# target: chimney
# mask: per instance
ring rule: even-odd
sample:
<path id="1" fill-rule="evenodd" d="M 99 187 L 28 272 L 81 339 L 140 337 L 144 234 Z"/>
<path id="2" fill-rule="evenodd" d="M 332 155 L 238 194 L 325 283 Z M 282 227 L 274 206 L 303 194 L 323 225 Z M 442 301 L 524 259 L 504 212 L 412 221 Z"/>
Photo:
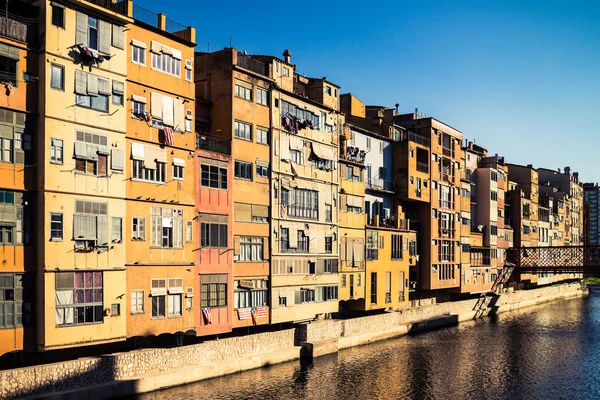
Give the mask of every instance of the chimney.
<path id="1" fill-rule="evenodd" d="M 573 177 L 574 177 L 576 182 L 580 181 L 579 180 L 578 177 L 579 179 L 579 173 L 577 172 L 573 172 Z"/>
<path id="2" fill-rule="evenodd" d="M 396 103 L 395 106 L 395 114 L 398 114 L 399 110 L 399 103 Z"/>
<path id="3" fill-rule="evenodd" d="M 569 175 L 571 171 L 569 166 L 565 166 L 567 167 L 564 167 L 564 173 L 568 175 Z"/>
<path id="4" fill-rule="evenodd" d="M 287 64 L 291 64 L 291 55 L 292 55 L 290 51 L 286 49 L 283 53 L 284 60 Z"/>

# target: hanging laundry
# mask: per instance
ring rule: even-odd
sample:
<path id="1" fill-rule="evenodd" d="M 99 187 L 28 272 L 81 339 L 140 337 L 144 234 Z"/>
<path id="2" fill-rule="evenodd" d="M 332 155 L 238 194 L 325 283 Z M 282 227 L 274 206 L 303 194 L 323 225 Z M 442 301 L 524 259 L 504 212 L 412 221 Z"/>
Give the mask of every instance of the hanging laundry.
<path id="1" fill-rule="evenodd" d="M 13 91 L 14 87 L 12 83 L 12 82 L 8 81 L 10 82 L 4 82 L 7 93 L 9 96 L 13 94 Z"/>
<path id="2" fill-rule="evenodd" d="M 293 126 L 293 133 L 297 135 L 299 130 L 299 123 L 298 119 L 294 117 Z"/>

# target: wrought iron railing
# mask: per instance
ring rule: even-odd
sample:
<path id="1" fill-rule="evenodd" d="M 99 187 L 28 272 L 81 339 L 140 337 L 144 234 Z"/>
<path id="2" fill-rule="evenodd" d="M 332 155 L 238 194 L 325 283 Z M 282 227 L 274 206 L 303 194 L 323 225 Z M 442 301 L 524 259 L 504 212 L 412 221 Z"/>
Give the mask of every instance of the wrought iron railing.
<path id="1" fill-rule="evenodd" d="M 196 148 L 204 150 L 211 151 L 227 155 L 231 155 L 231 142 L 229 141 L 221 140 L 197 134 L 196 139 Z"/>
<path id="2" fill-rule="evenodd" d="M 371 178 L 366 180 L 365 185 L 366 189 L 374 190 L 387 191 L 394 191 L 394 182 L 390 180 L 387 180 L 375 178 Z"/>
<path id="3" fill-rule="evenodd" d="M 251 57 L 240 52 L 238 52 L 237 57 L 237 64 L 238 66 L 254 72 L 264 76 L 269 76 L 268 65 Z"/>
<path id="4" fill-rule="evenodd" d="M 428 173 L 429 171 L 429 167 L 427 163 L 420 162 L 416 162 L 416 170 L 419 172 Z"/>
<path id="5" fill-rule="evenodd" d="M 128 1 L 113 2 L 112 0 L 86 0 L 89 2 L 96 5 L 114 12 L 123 15 L 128 16 Z"/>
<path id="6" fill-rule="evenodd" d="M 410 141 L 428 147 L 430 146 L 430 139 L 426 137 L 415 134 L 417 133 L 412 132 L 408 131 L 410 132 L 407 132 L 405 137 Z"/>
<path id="7" fill-rule="evenodd" d="M 506 249 L 506 265 L 513 266 L 517 272 L 536 272 L 540 271 L 559 272 L 592 272 L 596 273 L 600 272 L 600 246 L 552 246 L 548 247 L 518 247 Z"/>

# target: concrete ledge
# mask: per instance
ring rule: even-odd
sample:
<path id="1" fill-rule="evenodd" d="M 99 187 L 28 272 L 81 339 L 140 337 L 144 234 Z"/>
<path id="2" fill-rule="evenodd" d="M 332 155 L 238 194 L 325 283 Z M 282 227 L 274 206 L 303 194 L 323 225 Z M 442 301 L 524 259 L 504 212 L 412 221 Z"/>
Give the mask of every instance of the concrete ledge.
<path id="1" fill-rule="evenodd" d="M 312 358 L 333 353 L 337 353 L 339 348 L 339 339 L 335 339 L 324 340 L 313 343 L 304 343 L 302 347 L 301 354 L 302 358 Z"/>
<path id="2" fill-rule="evenodd" d="M 124 380 L 66 391 L 26 397 L 24 399 L 91 400 L 101 400 L 130 395 L 144 393 L 186 384 L 235 373 L 299 359 L 301 347 L 295 346 L 290 348 L 270 353 L 266 353 L 249 356 L 239 359 L 226 361 L 171 371 L 166 373 L 129 380 Z"/>

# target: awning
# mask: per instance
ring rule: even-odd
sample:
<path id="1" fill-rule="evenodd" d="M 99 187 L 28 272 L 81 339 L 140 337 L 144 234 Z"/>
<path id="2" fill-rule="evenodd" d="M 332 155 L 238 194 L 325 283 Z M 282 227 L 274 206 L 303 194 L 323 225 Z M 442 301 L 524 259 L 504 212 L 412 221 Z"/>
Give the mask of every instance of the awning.
<path id="1" fill-rule="evenodd" d="M 322 159 L 330 160 L 334 160 L 334 154 L 332 148 L 328 146 L 321 144 L 316 143 L 312 143 L 312 149 L 316 156 Z"/>
<path id="2" fill-rule="evenodd" d="M 177 59 L 181 60 L 182 58 L 182 54 L 180 50 L 175 49 L 171 49 L 172 53 L 172 56 Z"/>
<path id="3" fill-rule="evenodd" d="M 172 161 L 173 165 L 178 166 L 185 167 L 185 160 L 178 158 L 172 158 Z"/>
<path id="4" fill-rule="evenodd" d="M 173 288 L 170 287 L 168 290 L 168 293 L 171 294 L 183 294 L 184 292 L 183 288 L 179 287 Z"/>
<path id="5" fill-rule="evenodd" d="M 156 53 L 161 53 L 162 47 L 164 47 L 160 43 L 155 41 L 151 41 L 151 50 L 149 51 Z"/>
<path id="6" fill-rule="evenodd" d="M 363 199 L 360 197 L 351 195 L 347 195 L 346 204 L 353 207 L 357 207 L 362 208 L 363 206 Z"/>
<path id="7" fill-rule="evenodd" d="M 173 55 L 173 49 L 167 46 L 163 45 L 162 46 L 162 53 L 166 54 Z"/>
<path id="8" fill-rule="evenodd" d="M 150 291 L 151 296 L 162 296 L 167 294 L 166 288 L 152 288 Z"/>
<path id="9" fill-rule="evenodd" d="M 138 41 L 134 39 L 132 39 L 131 42 L 131 44 L 137 47 L 143 48 L 146 49 L 147 47 L 148 46 L 144 43 L 140 41 Z"/>
<path id="10" fill-rule="evenodd" d="M 136 143 L 132 143 L 131 146 L 131 158 L 134 160 L 144 160 L 144 145 Z"/>
<path id="11" fill-rule="evenodd" d="M 132 96 L 132 100 L 136 102 L 142 103 L 146 104 L 147 103 L 147 99 L 145 97 L 141 96 L 140 96 L 133 94 Z"/>

